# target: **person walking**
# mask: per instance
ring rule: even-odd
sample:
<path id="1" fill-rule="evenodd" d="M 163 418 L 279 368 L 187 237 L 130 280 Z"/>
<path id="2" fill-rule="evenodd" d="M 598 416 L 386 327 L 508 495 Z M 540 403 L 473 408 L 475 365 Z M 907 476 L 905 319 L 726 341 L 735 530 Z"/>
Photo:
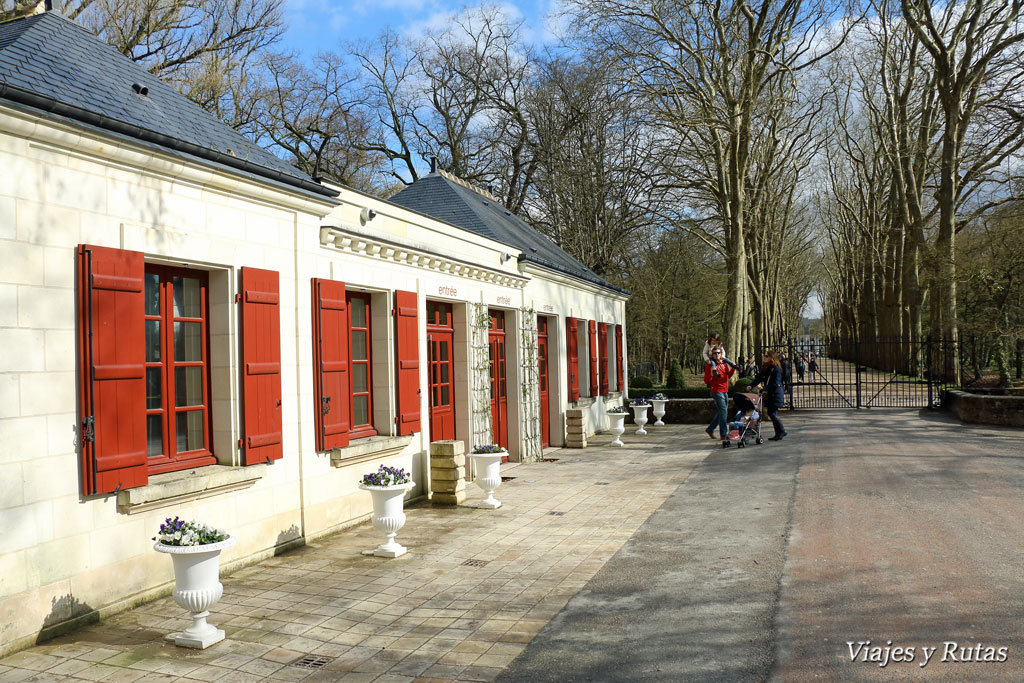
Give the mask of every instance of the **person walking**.
<path id="1" fill-rule="evenodd" d="M 715 438 L 714 430 L 718 426 L 723 447 L 729 447 L 728 434 L 728 396 L 729 380 L 735 372 L 736 366 L 728 361 L 724 360 L 724 351 L 720 345 L 714 345 L 710 352 L 710 359 L 705 366 L 704 381 L 708 387 L 715 406 L 715 415 L 711 423 L 705 431 L 711 439 Z"/>
<path id="2" fill-rule="evenodd" d="M 802 354 L 797 354 L 796 359 L 795 366 L 798 378 L 798 381 L 803 382 L 804 378 L 805 368 L 805 362 L 804 358 Z"/>
<path id="3" fill-rule="evenodd" d="M 768 440 L 779 441 L 786 436 L 787 432 L 778 416 L 778 411 L 784 406 L 783 373 L 781 362 L 778 355 L 773 349 L 766 353 L 763 365 L 759 373 L 751 384 L 751 388 L 762 386 L 762 405 L 763 413 L 768 415 L 773 425 L 775 435 Z"/>
<path id="4" fill-rule="evenodd" d="M 818 369 L 818 365 L 817 360 L 814 353 L 810 352 L 808 355 L 808 363 L 807 368 L 810 381 L 814 381 Z"/>

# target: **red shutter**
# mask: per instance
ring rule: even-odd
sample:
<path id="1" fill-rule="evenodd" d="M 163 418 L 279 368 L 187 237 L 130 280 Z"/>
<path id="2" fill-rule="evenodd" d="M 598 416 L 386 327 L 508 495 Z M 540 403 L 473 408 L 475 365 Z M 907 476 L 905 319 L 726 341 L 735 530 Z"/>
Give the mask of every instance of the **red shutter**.
<path id="1" fill-rule="evenodd" d="M 395 291 L 395 324 L 396 338 L 398 413 L 397 422 L 399 435 L 411 434 L 420 431 L 420 401 L 417 314 L 417 296 L 415 292 Z"/>
<path id="2" fill-rule="evenodd" d="M 77 251 L 78 309 L 81 426 L 82 489 L 85 496 L 145 485 L 148 481 L 147 463 L 144 308 L 144 260 L 143 253 L 88 245 L 79 245 Z"/>
<path id="3" fill-rule="evenodd" d="M 242 342 L 244 418 L 242 428 L 243 461 L 245 465 L 268 462 L 283 457 L 281 399 L 281 377 L 279 277 L 277 272 L 252 268 L 242 268 Z"/>
<path id="4" fill-rule="evenodd" d="M 609 364 L 608 343 L 608 323 L 598 323 L 598 343 L 601 373 L 600 374 L 600 395 L 605 396 L 609 395 L 609 372 L 610 368 Z"/>
<path id="5" fill-rule="evenodd" d="M 566 337 L 568 376 L 568 385 L 569 401 L 574 402 L 579 400 L 579 380 L 578 375 L 579 369 L 578 348 L 577 319 L 572 317 L 566 317 Z"/>
<path id="6" fill-rule="evenodd" d="M 615 324 L 616 356 L 616 367 L 617 391 L 624 391 L 623 376 L 623 337 L 621 325 Z"/>
<path id="7" fill-rule="evenodd" d="M 321 279 L 312 279 L 315 414 L 316 434 L 316 447 L 319 452 L 349 445 L 350 411 L 349 360 L 349 330 L 345 283 Z"/>
<path id="8" fill-rule="evenodd" d="M 596 321 L 590 320 L 588 323 L 589 341 L 588 350 L 589 354 L 590 384 L 590 396 L 597 396 L 599 388 L 598 381 L 598 357 L 597 328 Z"/>

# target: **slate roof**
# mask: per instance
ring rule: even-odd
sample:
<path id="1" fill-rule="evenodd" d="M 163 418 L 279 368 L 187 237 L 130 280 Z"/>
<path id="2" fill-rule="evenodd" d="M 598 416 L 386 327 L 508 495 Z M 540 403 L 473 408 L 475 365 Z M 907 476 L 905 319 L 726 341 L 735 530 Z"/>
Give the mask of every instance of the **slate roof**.
<path id="1" fill-rule="evenodd" d="M 439 173 L 432 173 L 422 177 L 393 196 L 389 201 L 404 207 L 438 219 L 477 234 L 520 249 L 523 253 L 520 259 L 621 294 L 628 292 L 607 282 L 521 219 L 490 198 Z"/>
<path id="2" fill-rule="evenodd" d="M 56 118 L 69 119 L 162 147 L 181 154 L 214 162 L 242 172 L 285 184 L 319 196 L 336 196 L 337 192 L 322 186 L 289 164 L 254 143 L 79 25 L 54 10 L 40 14 L 0 23 L 0 98 Z M 132 84 L 148 87 L 148 95 L 138 94 Z"/>

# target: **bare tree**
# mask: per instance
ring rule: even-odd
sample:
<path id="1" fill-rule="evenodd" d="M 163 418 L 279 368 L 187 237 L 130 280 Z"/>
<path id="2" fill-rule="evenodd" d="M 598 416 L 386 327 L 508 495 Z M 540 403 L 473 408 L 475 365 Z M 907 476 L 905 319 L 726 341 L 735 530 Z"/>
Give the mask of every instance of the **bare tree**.
<path id="1" fill-rule="evenodd" d="M 256 118 L 255 136 L 282 153 L 299 169 L 315 178 L 324 178 L 366 191 L 387 191 L 378 184 L 385 159 L 380 154 L 362 149 L 359 144 L 369 133 L 369 126 L 354 103 L 357 93 L 353 87 L 354 79 L 337 55 L 326 53 L 317 56 L 308 68 L 287 55 L 268 55 L 264 61 L 262 95 L 259 114 Z"/>
<path id="2" fill-rule="evenodd" d="M 832 19 L 827 2 L 769 1 L 764 2 L 695 0 L 668 3 L 615 0 L 575 0 L 577 25 L 628 66 L 630 84 L 648 99 L 668 137 L 676 142 L 672 163 L 676 185 L 690 194 L 689 200 L 707 205 L 714 220 L 679 224 L 699 227 L 724 256 L 728 278 L 725 319 L 725 337 L 736 342 L 738 354 L 749 353 L 748 313 L 747 216 L 751 150 L 758 132 L 758 112 L 774 83 L 793 80 L 799 71 L 825 55 L 822 39 Z"/>
<path id="3" fill-rule="evenodd" d="M 150 72 L 178 86 L 185 94 L 189 94 L 192 77 L 200 64 L 218 63 L 222 66 L 243 63 L 253 54 L 275 43 L 282 35 L 284 28 L 281 10 L 282 0 L 73 0 L 65 4 L 64 11 L 67 16 L 83 24 L 129 58 L 144 65 Z"/>
<path id="4" fill-rule="evenodd" d="M 622 86 L 618 71 L 607 63 L 592 63 L 579 59 L 553 59 L 546 64 L 529 112 L 535 136 L 537 168 L 529 208 L 535 226 L 596 273 L 607 277 L 622 272 L 636 240 L 640 240 L 656 226 L 650 206 L 657 201 L 658 190 L 653 180 L 658 160 L 653 131 L 645 117 L 642 102 Z"/>
<path id="5" fill-rule="evenodd" d="M 1021 106 L 1024 71 L 1021 66 L 1024 25 L 1021 21 L 1022 1 L 968 0 L 962 3 L 933 3 L 926 0 L 902 0 L 902 12 L 907 25 L 930 55 L 943 116 L 939 168 L 939 186 L 936 194 L 939 210 L 938 228 L 932 257 L 934 265 L 931 326 L 934 334 L 953 340 L 957 339 L 956 263 L 955 236 L 957 232 L 957 214 L 966 188 L 1002 163 L 1024 144 L 1024 110 Z M 971 146 L 971 128 L 980 124 L 986 129 L 981 144 Z"/>

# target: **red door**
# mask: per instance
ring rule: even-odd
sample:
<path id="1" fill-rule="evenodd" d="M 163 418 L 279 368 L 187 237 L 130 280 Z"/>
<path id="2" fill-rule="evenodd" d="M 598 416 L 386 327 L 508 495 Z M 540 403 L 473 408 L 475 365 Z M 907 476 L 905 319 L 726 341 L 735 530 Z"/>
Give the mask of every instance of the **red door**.
<path id="1" fill-rule="evenodd" d="M 427 323 L 429 375 L 430 437 L 431 441 L 444 440 L 453 440 L 455 436 L 454 393 L 453 368 L 452 355 L 454 330 L 451 304 L 427 301 Z"/>
<path id="2" fill-rule="evenodd" d="M 540 393 L 540 411 L 541 439 L 542 447 L 548 447 L 550 443 L 549 414 L 548 365 L 548 334 L 547 330 L 548 320 L 545 316 L 538 316 L 538 362 Z"/>
<path id="3" fill-rule="evenodd" d="M 492 432 L 495 443 L 507 449 L 508 444 L 505 339 L 505 317 L 503 312 L 490 309 L 489 350 L 491 385 L 491 398 Z"/>

